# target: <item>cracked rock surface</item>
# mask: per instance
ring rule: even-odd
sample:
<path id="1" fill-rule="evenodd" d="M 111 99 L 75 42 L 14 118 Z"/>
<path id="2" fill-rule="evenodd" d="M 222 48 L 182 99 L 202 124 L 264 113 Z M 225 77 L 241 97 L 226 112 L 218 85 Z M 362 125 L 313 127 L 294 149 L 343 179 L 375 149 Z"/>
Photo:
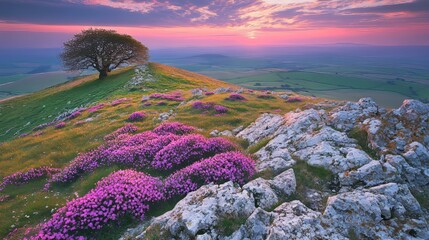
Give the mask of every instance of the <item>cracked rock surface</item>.
<path id="1" fill-rule="evenodd" d="M 272 114 L 263 114 L 253 123 L 236 134 L 253 145 L 264 139 L 271 139 L 255 154 L 258 177 L 242 186 L 229 182 L 218 185 L 208 185 L 190 193 L 170 211 L 126 232 L 122 239 L 144 239 L 155 234 L 163 239 L 300 239 L 429 239 L 429 213 L 426 207 L 429 196 L 429 105 L 415 100 L 407 100 L 397 109 L 391 110 L 381 109 L 370 97 L 343 104 L 336 103 L 331 106 L 313 106 L 309 109 L 292 111 L 284 115 Z"/>

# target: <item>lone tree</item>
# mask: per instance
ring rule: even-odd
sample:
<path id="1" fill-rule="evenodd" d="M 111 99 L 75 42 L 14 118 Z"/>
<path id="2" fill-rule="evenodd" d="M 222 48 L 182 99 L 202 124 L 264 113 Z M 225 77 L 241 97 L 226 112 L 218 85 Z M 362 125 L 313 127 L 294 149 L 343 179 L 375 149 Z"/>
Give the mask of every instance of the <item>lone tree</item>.
<path id="1" fill-rule="evenodd" d="M 70 40 L 64 44 L 64 50 L 61 56 L 64 66 L 69 70 L 77 70 L 93 68 L 99 72 L 99 79 L 106 77 L 110 71 L 121 65 L 126 64 L 146 63 L 148 59 L 148 48 L 130 36 L 125 34 L 120 34 L 113 30 L 99 29 L 87 29 L 76 35 Z"/>

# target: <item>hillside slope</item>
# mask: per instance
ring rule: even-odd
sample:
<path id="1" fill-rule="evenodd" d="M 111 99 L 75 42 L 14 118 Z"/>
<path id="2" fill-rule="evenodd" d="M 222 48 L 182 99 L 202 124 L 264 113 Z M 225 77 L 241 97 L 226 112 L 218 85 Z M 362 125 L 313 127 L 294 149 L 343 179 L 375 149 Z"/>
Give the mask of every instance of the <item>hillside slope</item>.
<path id="1" fill-rule="evenodd" d="M 407 100 L 396 110 L 382 109 L 369 97 L 356 102 L 344 103 L 300 96 L 287 92 L 265 92 L 248 90 L 197 74 L 155 63 L 130 69 L 124 69 L 102 81 L 88 77 L 0 104 L 2 121 L 21 135 L 6 133 L 0 147 L 0 216 L 0 236 L 18 240 L 26 237 L 68 239 L 168 239 L 339 239 L 428 239 L 429 159 L 429 105 L 413 100 Z"/>
<path id="2" fill-rule="evenodd" d="M 105 80 L 98 80 L 93 76 L 66 83 L 46 90 L 0 103 L 1 140 L 0 149 L 0 177 L 45 166 L 56 168 L 64 168 L 80 153 L 84 153 L 96 148 L 105 142 L 104 136 L 129 123 L 128 118 L 133 112 L 143 111 L 146 117 L 139 121 L 133 122 L 139 132 L 152 129 L 164 120 L 177 121 L 199 128 L 199 133 L 207 137 L 215 130 L 220 132 L 248 125 L 258 117 L 261 112 L 284 113 L 305 105 L 315 103 L 321 100 L 306 98 L 296 98 L 289 102 L 278 96 L 261 92 L 244 91 L 233 85 L 197 74 L 151 62 L 148 67 L 142 67 L 138 69 L 123 69 L 114 73 Z M 0 219 L 0 236 L 4 236 L 12 230 L 16 231 L 17 236 L 30 227 L 47 218 L 68 200 L 77 195 L 81 196 L 89 191 L 98 180 L 121 167 L 117 166 L 105 166 L 69 184 L 54 186 L 53 190 L 47 192 L 42 189 L 46 182 L 43 178 L 18 187 L 8 186 L 0 194 L 5 197 L 0 204 L 0 215 L 5 216 Z M 215 103 L 226 108 L 227 112 L 195 107 L 194 103 L 200 101 L 207 103 Z M 239 91 L 246 101 L 225 100 L 231 95 L 233 91 Z M 247 147 L 245 141 L 232 137 L 226 137 L 243 149 Z M 147 100 L 152 93 L 153 97 Z"/>

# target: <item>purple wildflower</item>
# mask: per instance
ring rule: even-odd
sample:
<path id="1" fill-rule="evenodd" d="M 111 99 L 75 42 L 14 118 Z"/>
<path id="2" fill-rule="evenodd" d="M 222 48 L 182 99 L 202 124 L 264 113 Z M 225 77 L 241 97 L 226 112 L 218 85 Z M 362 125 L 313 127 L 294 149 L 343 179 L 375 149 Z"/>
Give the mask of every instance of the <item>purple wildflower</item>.
<path id="1" fill-rule="evenodd" d="M 216 105 L 215 104 L 214 109 L 216 112 L 216 113 L 223 114 L 221 113 L 226 113 L 228 112 L 228 108 L 224 106 L 220 105 Z"/>
<path id="2" fill-rule="evenodd" d="M 212 182 L 219 183 L 231 180 L 238 183 L 243 184 L 251 178 L 255 172 L 254 161 L 248 157 L 239 152 L 227 152 L 225 153 L 218 154 L 210 158 L 204 159 L 180 170 L 167 177 L 164 182 L 164 190 L 167 197 L 170 198 L 179 195 L 184 195 L 191 191 L 195 190 L 201 186 Z"/>
<path id="3" fill-rule="evenodd" d="M 32 180 L 41 178 L 46 177 L 50 177 L 54 174 L 59 172 L 62 169 L 48 167 L 44 166 L 45 167 L 41 167 L 33 168 L 23 172 L 17 172 L 11 175 L 4 177 L 2 182 L 0 184 L 0 191 L 2 191 L 6 186 L 11 185 L 20 185 L 25 184 Z"/>
<path id="4" fill-rule="evenodd" d="M 159 99 L 173 101 L 184 101 L 184 97 L 183 99 L 180 92 L 173 92 L 171 93 L 165 94 L 155 93 L 150 95 L 149 98 L 152 99 Z"/>
<path id="5" fill-rule="evenodd" d="M 141 112 L 135 112 L 130 115 L 127 120 L 132 122 L 139 121 L 146 117 L 146 114 L 144 112 L 140 111 Z"/>
<path id="6" fill-rule="evenodd" d="M 107 224 L 114 222 L 125 215 L 130 214 L 138 219 L 142 219 L 152 203 L 160 201 L 165 199 L 161 180 L 133 170 L 122 170 L 111 174 L 107 177 L 98 182 L 96 188 L 92 190 L 84 196 L 70 201 L 53 215 L 51 219 L 44 223 L 41 230 L 33 239 L 85 239 L 83 232 L 98 230 Z"/>
<path id="7" fill-rule="evenodd" d="M 138 129 L 135 125 L 132 124 L 128 124 L 118 129 L 112 133 L 109 134 L 104 137 L 104 140 L 107 141 L 112 140 L 116 138 L 120 135 L 125 134 L 135 133 Z"/>
<path id="8" fill-rule="evenodd" d="M 159 170 L 167 170 L 192 163 L 200 159 L 212 156 L 218 153 L 234 150 L 236 146 L 222 138 L 217 138 L 207 139 L 201 135 L 193 134 L 182 137 L 166 146 L 161 150 L 157 153 L 152 163 L 152 167 Z"/>
<path id="9" fill-rule="evenodd" d="M 60 129 L 65 127 L 66 125 L 66 123 L 64 122 L 60 122 L 58 123 L 53 127 L 56 129 Z"/>
<path id="10" fill-rule="evenodd" d="M 160 135 L 169 134 L 169 133 L 178 135 L 182 135 L 189 134 L 196 131 L 196 128 L 192 127 L 193 126 L 188 126 L 178 122 L 167 122 L 161 124 L 153 130 L 153 132 Z"/>
<path id="11" fill-rule="evenodd" d="M 291 103 L 296 102 L 301 102 L 304 100 L 300 97 L 296 96 L 291 96 L 293 97 L 289 97 L 286 101 Z"/>
<path id="12" fill-rule="evenodd" d="M 89 107 L 87 110 L 89 113 L 95 112 L 104 107 L 106 105 L 102 103 L 100 104 L 98 104 L 94 106 Z"/>
<path id="13" fill-rule="evenodd" d="M 225 98 L 225 100 L 232 101 L 246 101 L 246 98 L 242 96 L 241 95 L 236 93 L 231 93 L 229 97 Z"/>
<path id="14" fill-rule="evenodd" d="M 129 98 L 119 98 L 121 99 L 116 99 L 111 102 L 111 106 L 116 106 L 123 103 L 132 100 Z"/>

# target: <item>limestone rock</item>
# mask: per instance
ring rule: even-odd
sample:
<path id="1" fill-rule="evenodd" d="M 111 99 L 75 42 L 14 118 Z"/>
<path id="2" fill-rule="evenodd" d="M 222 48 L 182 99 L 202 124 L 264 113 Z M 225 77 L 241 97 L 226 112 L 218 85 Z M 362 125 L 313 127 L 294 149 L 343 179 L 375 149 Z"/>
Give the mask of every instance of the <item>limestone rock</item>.
<path id="1" fill-rule="evenodd" d="M 279 199 L 275 193 L 271 188 L 270 183 L 269 181 L 261 178 L 257 178 L 257 179 L 251 181 L 243 186 L 243 189 L 247 191 L 252 193 L 255 200 L 255 203 L 256 207 L 260 207 L 263 209 L 269 209 L 271 208 L 278 203 Z"/>
<path id="2" fill-rule="evenodd" d="M 424 240 L 427 236 L 428 226 L 425 220 L 421 216 L 422 213 L 419 204 L 409 191 L 406 185 L 400 185 L 392 183 L 382 185 L 364 190 L 357 190 L 340 194 L 329 198 L 327 205 L 322 217 L 322 223 L 328 227 L 334 229 L 340 233 L 352 233 L 359 239 L 365 238 L 374 239 L 412 239 L 412 237 L 418 237 Z M 411 230 L 412 234 L 409 234 Z"/>
<path id="3" fill-rule="evenodd" d="M 333 110 L 329 116 L 329 124 L 333 126 L 337 129 L 343 130 L 347 131 L 352 129 L 353 127 L 357 125 L 357 120 L 361 118 L 365 119 L 372 116 L 375 116 L 378 112 L 379 106 L 370 98 L 361 98 L 357 103 L 351 102 L 346 103 L 345 105 Z"/>
<path id="4" fill-rule="evenodd" d="M 384 163 L 380 161 L 374 160 L 361 167 L 356 170 L 349 171 L 339 174 L 339 179 L 342 186 L 351 186 L 355 187 L 360 186 L 369 186 L 369 187 L 390 182 L 395 181 L 398 175 L 397 170 L 388 162 Z"/>
<path id="5" fill-rule="evenodd" d="M 203 96 L 204 93 L 202 89 L 198 88 L 196 89 L 192 89 L 191 92 L 193 96 Z"/>
<path id="6" fill-rule="evenodd" d="M 283 117 L 280 115 L 272 114 L 264 114 L 260 117 L 253 123 L 242 131 L 237 134 L 237 137 L 244 138 L 252 145 L 256 143 L 262 139 L 271 135 L 283 124 Z"/>
<path id="7" fill-rule="evenodd" d="M 170 233 L 174 237 L 182 239 L 190 239 L 194 238 L 198 235 L 203 235 L 203 233 L 211 233 L 216 231 L 217 224 L 222 217 L 227 216 L 247 217 L 251 215 L 255 209 L 255 200 L 250 192 L 235 186 L 232 182 L 219 185 L 210 184 L 202 187 L 195 191 L 190 193 L 183 199 L 177 203 L 174 209 L 152 220 L 150 226 L 138 237 L 142 238 L 147 231 L 154 226 L 162 226 L 160 231 L 165 231 Z"/>
<path id="8" fill-rule="evenodd" d="M 296 181 L 294 171 L 293 169 L 290 169 L 278 175 L 272 180 L 269 181 L 269 182 L 273 189 L 274 189 L 283 195 L 288 196 L 295 192 L 296 188 Z"/>
<path id="9" fill-rule="evenodd" d="M 267 239 L 271 240 L 290 239 L 316 239 L 321 236 L 321 233 L 323 230 L 320 224 L 320 213 L 312 210 L 308 208 L 303 204 L 299 201 L 293 201 L 291 202 L 284 203 L 278 207 L 273 211 L 276 216 L 275 217 L 272 224 L 268 230 Z"/>

